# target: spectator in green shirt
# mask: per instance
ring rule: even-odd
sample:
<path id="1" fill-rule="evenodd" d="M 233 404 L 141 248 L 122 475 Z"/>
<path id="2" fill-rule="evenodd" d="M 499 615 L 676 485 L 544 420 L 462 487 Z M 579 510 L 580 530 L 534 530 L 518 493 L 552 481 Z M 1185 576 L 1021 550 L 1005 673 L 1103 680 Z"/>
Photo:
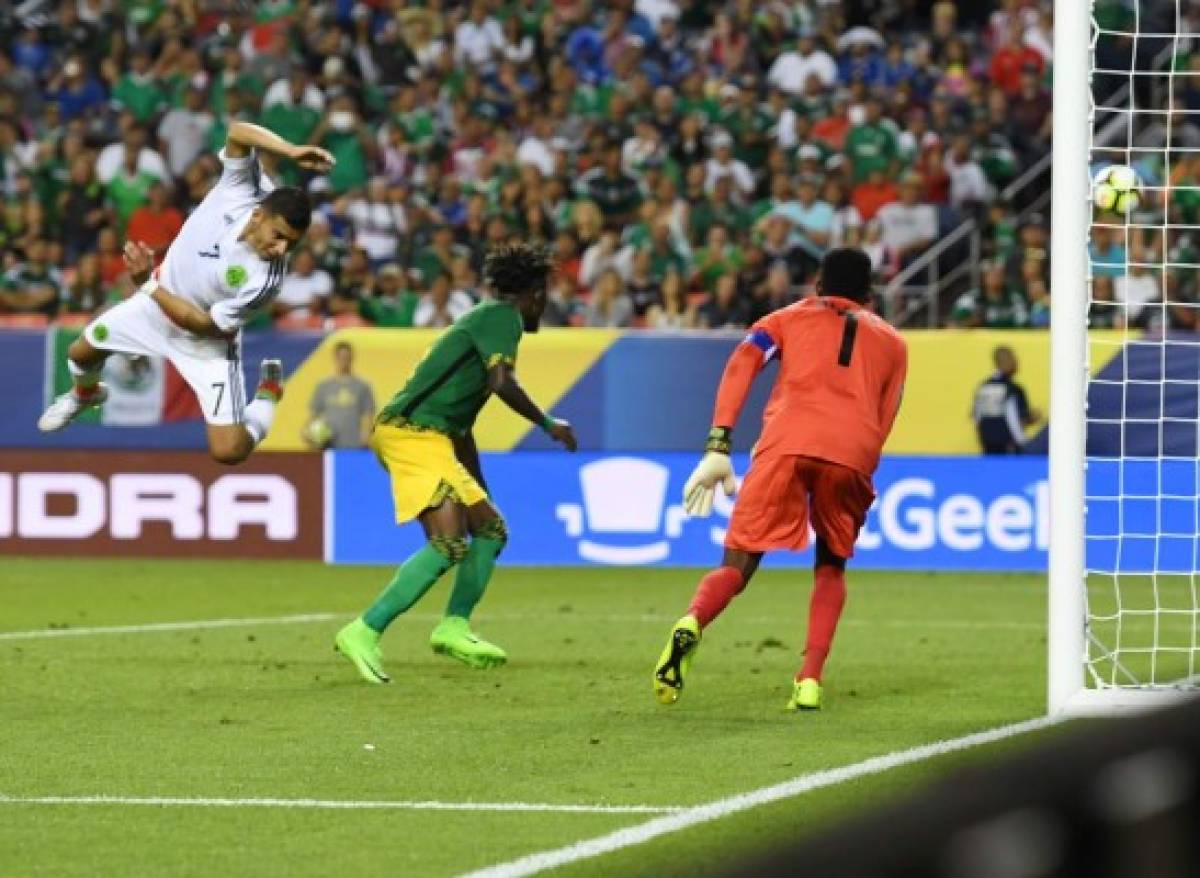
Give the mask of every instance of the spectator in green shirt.
<path id="1" fill-rule="evenodd" d="M 1171 175 L 1172 186 L 1170 204 L 1171 213 L 1167 220 L 1174 223 L 1193 225 L 1200 220 L 1200 167 L 1200 154 L 1192 153 L 1181 153 L 1174 159 Z"/>
<path id="2" fill-rule="evenodd" d="M 636 219 L 638 209 L 642 201 L 642 194 L 637 180 L 622 170 L 622 141 L 614 140 L 606 143 L 603 149 L 602 165 L 583 175 L 578 184 L 579 194 L 588 198 L 599 206 L 606 223 L 620 225 L 632 222 Z"/>
<path id="3" fill-rule="evenodd" d="M 288 78 L 289 93 L 287 101 L 278 101 L 265 106 L 260 116 L 260 124 L 292 143 L 309 143 L 321 119 L 320 113 L 305 101 L 305 93 L 309 86 L 309 76 L 303 68 L 297 67 Z M 286 162 L 281 164 L 277 171 L 278 182 L 287 185 L 299 185 L 301 178 L 300 170 L 294 163 Z"/>
<path id="4" fill-rule="evenodd" d="M 717 119 L 720 113 L 720 104 L 716 98 L 706 93 L 704 72 L 699 68 L 694 68 L 680 83 L 676 110 L 681 115 L 687 115 L 693 113 L 700 113 L 707 122 L 711 123 Z"/>
<path id="5" fill-rule="evenodd" d="M 717 279 L 723 274 L 740 271 L 744 264 L 744 258 L 741 248 L 730 242 L 728 227 L 718 221 L 709 227 L 705 245 L 696 252 L 697 277 L 701 289 L 710 292 L 714 290 Z"/>
<path id="6" fill-rule="evenodd" d="M 329 111 L 311 134 L 309 142 L 326 148 L 333 154 L 336 163 L 328 176 L 331 191 L 339 195 L 366 185 L 368 178 L 368 159 L 374 155 L 376 145 L 373 137 L 358 111 L 353 97 L 348 94 L 341 94 L 331 102 Z"/>
<path id="7" fill-rule="evenodd" d="M 145 48 L 137 48 L 130 55 L 130 69 L 116 81 L 112 89 L 112 99 L 121 109 L 129 109 L 140 123 L 148 122 L 167 106 L 167 95 L 157 77 L 152 70 L 152 58 Z"/>
<path id="8" fill-rule="evenodd" d="M 607 117 L 610 102 L 615 90 L 615 85 L 610 83 L 596 85 L 580 84 L 573 90 L 570 102 L 570 113 L 590 118 L 603 118 Z"/>
<path id="9" fill-rule="evenodd" d="M 974 115 L 971 125 L 972 158 L 979 164 L 988 180 L 995 188 L 1002 188 L 1018 174 L 1018 159 L 1012 143 L 1003 130 L 1004 126 L 996 124 L 986 111 Z M 1003 102 L 1002 93 L 999 100 Z"/>
<path id="10" fill-rule="evenodd" d="M 414 314 L 421 297 L 413 290 L 405 288 L 403 273 L 397 264 L 389 263 L 380 268 L 372 288 L 367 290 L 360 301 L 360 315 L 373 324 L 386 327 L 412 327 Z"/>
<path id="11" fill-rule="evenodd" d="M 221 63 L 218 68 L 221 72 L 214 76 L 210 96 L 213 112 L 219 119 L 235 111 L 227 105 L 230 92 L 241 92 L 243 99 L 238 106 L 246 106 L 245 95 L 262 95 L 265 90 L 265 84 L 259 75 L 245 69 L 245 59 L 237 45 L 231 45 L 226 47 Z"/>
<path id="12" fill-rule="evenodd" d="M 311 79 L 304 67 L 297 67 L 288 75 L 286 92 L 280 93 L 281 83 L 273 87 L 265 100 L 261 114 L 263 124 L 284 138 L 296 143 L 307 142 L 321 120 L 320 109 L 310 98 Z"/>
<path id="13" fill-rule="evenodd" d="M 156 175 L 138 169 L 138 153 L 127 149 L 121 163 L 121 167 L 112 180 L 109 180 L 106 193 L 122 233 L 134 212 L 150 199 L 150 186 L 159 180 Z"/>
<path id="14" fill-rule="evenodd" d="M 780 207 L 793 204 L 795 200 L 791 175 L 777 172 L 770 177 L 770 194 L 768 198 L 761 199 L 753 204 L 751 208 L 751 214 L 756 226 L 766 217 Z"/>
<path id="15" fill-rule="evenodd" d="M 432 146 L 436 132 L 435 120 L 431 111 L 425 106 L 419 105 L 417 89 L 413 86 L 407 85 L 400 88 L 392 105 L 392 117 L 391 122 L 404 132 L 405 142 L 419 154 L 424 155 Z"/>
<path id="16" fill-rule="evenodd" d="M 126 150 L 123 155 L 123 159 L 120 169 L 107 185 L 106 190 L 107 198 L 115 213 L 122 232 L 134 211 L 148 200 L 150 186 L 160 178 L 138 168 L 138 153 L 132 150 Z"/>
<path id="17" fill-rule="evenodd" d="M 674 272 L 683 277 L 691 276 L 691 269 L 688 259 L 673 240 L 671 226 L 666 219 L 658 219 L 652 222 L 648 247 L 650 258 L 650 274 L 652 279 L 660 283 L 668 273 Z"/>
<path id="18" fill-rule="evenodd" d="M 953 325 L 968 327 L 1005 328 L 1017 328 L 1029 325 L 1029 308 L 1023 296 L 1008 286 L 1004 263 L 993 263 L 985 269 L 981 290 L 966 292 L 956 303 L 950 318 Z"/>
<path id="19" fill-rule="evenodd" d="M 431 243 L 419 251 L 415 257 L 413 267 L 421 272 L 422 282 L 428 286 L 437 278 L 444 274 L 449 276 L 455 261 L 461 256 L 469 256 L 469 251 L 454 241 L 453 229 L 445 223 L 434 226 Z"/>
<path id="20" fill-rule="evenodd" d="M 707 240 L 708 230 L 715 222 L 721 222 L 737 235 L 749 230 L 752 224 L 752 217 L 750 211 L 736 203 L 733 196 L 734 182 L 730 176 L 723 176 L 716 179 L 709 195 L 692 206 L 690 220 L 692 234 L 699 240 Z M 701 177 L 704 173 L 704 166 L 698 166 Z"/>
<path id="21" fill-rule="evenodd" d="M 0 313 L 39 314 L 52 317 L 57 313 L 61 295 L 61 282 L 57 271 L 50 262 L 50 242 L 36 239 L 26 247 L 26 259 L 16 265 L 0 278 Z"/>
<path id="22" fill-rule="evenodd" d="M 58 208 L 60 197 L 68 185 L 70 176 L 61 151 L 61 144 L 47 139 L 38 144 L 35 166 L 32 171 L 32 189 L 45 214 L 45 221 L 49 227 L 56 229 L 60 226 L 61 218 Z"/>
<path id="23" fill-rule="evenodd" d="M 753 168 L 761 168 L 765 164 L 772 131 L 777 121 L 757 100 L 757 84 L 751 80 L 744 80 L 741 86 L 728 84 L 721 89 L 721 96 L 728 99 L 719 118 L 719 124 L 734 137 L 736 158 Z"/>
<path id="24" fill-rule="evenodd" d="M 156 21 L 165 7 L 165 0 L 122 0 L 121 5 L 125 17 L 131 25 L 140 28 L 148 27 Z"/>
<path id="25" fill-rule="evenodd" d="M 863 122 L 852 127 L 846 137 L 845 151 L 850 161 L 854 183 L 862 182 L 876 169 L 890 171 L 898 155 L 897 140 L 892 127 L 882 121 L 882 106 L 878 98 L 870 98 L 866 104 L 866 116 Z"/>

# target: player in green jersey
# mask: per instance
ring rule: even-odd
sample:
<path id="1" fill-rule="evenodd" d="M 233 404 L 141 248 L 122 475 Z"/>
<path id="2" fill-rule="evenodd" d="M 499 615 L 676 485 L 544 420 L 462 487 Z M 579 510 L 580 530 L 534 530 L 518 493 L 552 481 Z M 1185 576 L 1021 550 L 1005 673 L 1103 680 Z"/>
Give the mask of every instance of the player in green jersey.
<path id="1" fill-rule="evenodd" d="M 578 444 L 569 423 L 547 416 L 526 394 L 513 373 L 522 332 L 536 332 L 546 303 L 546 285 L 553 265 L 545 251 L 528 243 L 495 247 L 485 258 L 485 275 L 495 297 L 482 302 L 445 331 L 421 361 L 406 384 L 379 413 L 369 444 L 390 475 L 397 523 L 420 520 L 428 542 L 404 562 L 372 606 L 338 632 L 334 645 L 370 683 L 390 682 L 383 668 L 379 643 L 382 634 L 396 617 L 412 607 L 445 572 L 458 567 L 446 614 L 431 635 L 431 648 L 479 669 L 504 664 L 504 650 L 472 634 L 468 619 L 484 592 L 507 537 L 505 521 L 488 498 L 472 433 L 476 417 L 491 394 L 574 452 Z"/>

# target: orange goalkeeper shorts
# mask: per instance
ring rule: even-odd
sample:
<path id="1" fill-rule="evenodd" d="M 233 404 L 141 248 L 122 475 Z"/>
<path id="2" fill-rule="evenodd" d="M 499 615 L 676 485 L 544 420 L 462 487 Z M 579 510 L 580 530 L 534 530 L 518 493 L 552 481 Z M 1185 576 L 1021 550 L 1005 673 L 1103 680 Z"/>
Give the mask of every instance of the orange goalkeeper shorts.
<path id="1" fill-rule="evenodd" d="M 752 552 L 765 552 L 782 549 L 800 551 L 808 546 L 810 521 L 812 528 L 834 554 L 844 558 L 852 557 L 856 540 L 875 495 L 870 478 L 850 468 L 818 459 L 791 455 L 755 457 L 741 487 L 733 511 L 725 542 L 726 548 Z"/>

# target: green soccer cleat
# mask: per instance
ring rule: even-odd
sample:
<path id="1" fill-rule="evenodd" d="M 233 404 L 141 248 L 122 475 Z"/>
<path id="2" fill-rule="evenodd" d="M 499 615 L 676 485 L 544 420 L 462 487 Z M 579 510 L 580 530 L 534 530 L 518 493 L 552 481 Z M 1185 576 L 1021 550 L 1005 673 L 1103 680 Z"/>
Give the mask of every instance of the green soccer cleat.
<path id="1" fill-rule="evenodd" d="M 435 653 L 452 657 L 473 668 L 483 669 L 501 666 L 507 662 L 506 652 L 498 646 L 476 636 L 471 630 L 467 619 L 459 616 L 445 616 L 431 634 L 430 645 Z"/>
<path id="2" fill-rule="evenodd" d="M 660 656 L 653 678 L 653 687 L 655 696 L 659 703 L 666 705 L 674 704 L 680 697 L 692 659 L 701 637 L 701 632 L 697 619 L 690 614 L 681 618 L 673 628 L 668 642 Z"/>
<path id="3" fill-rule="evenodd" d="M 351 661 L 360 674 L 367 681 L 375 684 L 390 683 L 390 678 L 385 672 L 382 665 L 382 656 L 379 644 L 381 635 L 365 623 L 361 618 L 357 618 L 342 628 L 335 637 L 335 650 Z"/>
<path id="4" fill-rule="evenodd" d="M 813 678 L 805 678 L 794 682 L 791 696 L 785 709 L 790 711 L 803 710 L 819 710 L 821 706 L 822 689 L 818 681 Z"/>

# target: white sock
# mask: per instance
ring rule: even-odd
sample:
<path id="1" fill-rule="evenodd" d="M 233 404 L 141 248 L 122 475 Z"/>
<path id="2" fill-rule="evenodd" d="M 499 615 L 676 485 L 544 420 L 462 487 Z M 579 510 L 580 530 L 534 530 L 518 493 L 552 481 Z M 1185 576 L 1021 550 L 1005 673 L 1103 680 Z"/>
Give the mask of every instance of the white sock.
<path id="1" fill-rule="evenodd" d="M 255 446 L 259 445 L 267 434 L 273 422 L 276 409 L 276 402 L 268 398 L 258 397 L 251 402 L 244 408 L 244 426 L 251 437 Z"/>

